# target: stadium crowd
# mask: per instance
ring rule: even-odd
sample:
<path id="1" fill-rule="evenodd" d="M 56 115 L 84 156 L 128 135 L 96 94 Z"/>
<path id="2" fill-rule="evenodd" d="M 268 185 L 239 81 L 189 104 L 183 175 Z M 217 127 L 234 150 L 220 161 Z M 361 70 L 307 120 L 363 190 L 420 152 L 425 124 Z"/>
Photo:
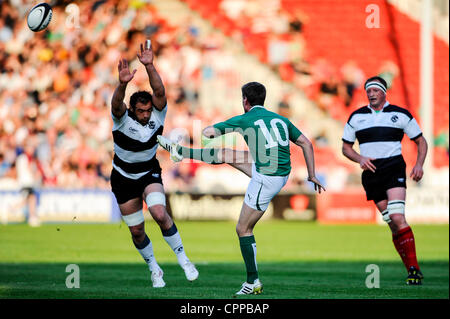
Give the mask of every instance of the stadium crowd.
<path id="1" fill-rule="evenodd" d="M 199 71 L 199 59 L 192 55 L 201 54 L 202 44 L 195 41 L 195 30 L 187 34 L 183 30 L 172 30 L 151 10 L 135 10 L 145 3 L 116 1 L 78 2 L 80 16 L 69 20 L 63 6 L 54 6 L 52 28 L 40 33 L 33 33 L 28 30 L 21 1 L 13 1 L 9 4 L 3 1 L 1 5 L 0 40 L 0 93 L 0 155 L 2 184 L 14 185 L 13 180 L 17 180 L 20 186 L 22 170 L 28 170 L 35 182 L 34 187 L 92 187 L 108 188 L 112 154 L 110 103 L 112 92 L 117 80 L 117 62 L 122 55 L 132 62 L 136 56 L 138 44 L 145 36 L 157 39 L 154 45 L 158 53 L 158 66 L 164 77 L 172 112 L 181 115 L 167 118 L 166 125 L 168 130 L 171 126 L 182 127 L 195 115 L 187 111 L 184 100 L 197 100 L 195 73 Z M 138 73 L 133 90 L 146 88 L 145 77 Z M 17 160 L 22 153 L 27 155 L 27 165 L 17 165 Z M 182 56 L 190 63 L 182 63 L 178 59 Z M 200 111 L 195 118 L 203 118 Z M 181 54 L 180 46 L 187 48 Z M 179 34 L 186 34 L 182 39 Z"/>

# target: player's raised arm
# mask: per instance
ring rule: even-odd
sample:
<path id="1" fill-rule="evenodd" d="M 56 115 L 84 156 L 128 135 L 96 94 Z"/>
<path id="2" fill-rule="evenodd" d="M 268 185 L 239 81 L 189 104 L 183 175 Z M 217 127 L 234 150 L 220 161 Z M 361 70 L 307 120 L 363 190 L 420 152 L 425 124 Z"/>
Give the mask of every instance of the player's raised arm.
<path id="1" fill-rule="evenodd" d="M 295 142 L 295 144 L 301 147 L 303 152 L 307 168 L 308 174 L 308 181 L 314 183 L 314 189 L 320 193 L 323 189 L 325 192 L 325 188 L 321 185 L 320 181 L 316 178 L 315 173 L 315 169 L 314 152 L 312 144 L 309 140 L 310 139 L 306 138 L 303 134 L 299 136 L 299 137 Z"/>
<path id="2" fill-rule="evenodd" d="M 132 80 L 136 71 L 130 72 L 128 65 L 127 59 L 121 59 L 118 64 L 119 78 L 119 84 L 116 88 L 113 95 L 111 103 L 113 115 L 119 118 L 124 114 L 127 108 L 124 102 L 125 93 L 128 82 Z"/>
<path id="3" fill-rule="evenodd" d="M 146 40 L 146 43 L 140 45 L 140 53 L 137 54 L 139 61 L 145 66 L 149 79 L 150 85 L 153 91 L 152 102 L 155 107 L 160 111 L 166 106 L 167 102 L 164 85 L 153 63 L 154 57 L 150 40 Z"/>

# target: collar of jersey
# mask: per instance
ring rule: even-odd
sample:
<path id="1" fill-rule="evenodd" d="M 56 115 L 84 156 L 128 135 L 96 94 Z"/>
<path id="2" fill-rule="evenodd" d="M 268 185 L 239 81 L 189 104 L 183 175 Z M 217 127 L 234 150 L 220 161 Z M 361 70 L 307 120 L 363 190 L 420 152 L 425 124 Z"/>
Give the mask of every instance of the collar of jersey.
<path id="1" fill-rule="evenodd" d="M 388 102 L 387 100 L 383 106 L 383 108 L 379 111 L 378 112 L 383 112 L 384 108 L 390 104 L 389 100 Z M 376 112 L 373 108 L 371 108 L 370 104 L 366 106 L 371 110 L 371 111 Z"/>
<path id="2" fill-rule="evenodd" d="M 254 105 L 249 111 L 253 110 L 255 108 L 263 108 L 264 110 L 264 106 L 258 105 Z"/>

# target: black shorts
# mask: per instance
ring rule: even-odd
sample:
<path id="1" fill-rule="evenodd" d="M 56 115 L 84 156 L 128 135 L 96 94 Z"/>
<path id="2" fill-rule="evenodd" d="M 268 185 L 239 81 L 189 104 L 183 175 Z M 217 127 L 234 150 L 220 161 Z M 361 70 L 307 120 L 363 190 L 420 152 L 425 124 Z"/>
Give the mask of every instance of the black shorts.
<path id="1" fill-rule="evenodd" d="M 406 188 L 406 164 L 402 156 L 398 156 L 388 161 L 375 160 L 373 162 L 377 169 L 374 173 L 368 170 L 363 171 L 362 176 L 362 184 L 366 193 L 367 200 L 372 200 L 376 203 L 387 199 L 387 190 L 396 187 L 402 187 Z"/>
<path id="2" fill-rule="evenodd" d="M 136 180 L 130 179 L 124 176 L 117 171 L 113 167 L 111 174 L 111 187 L 114 194 L 117 200 L 118 204 L 122 204 L 132 199 L 137 198 L 142 198 L 144 190 L 147 186 L 151 184 L 156 183 L 162 184 L 161 169 L 158 163 L 158 166 L 148 173 L 140 178 Z"/>
<path id="3" fill-rule="evenodd" d="M 36 190 L 35 192 L 34 188 L 30 187 L 25 187 L 21 189 L 22 194 L 23 194 L 27 197 L 31 195 L 32 195 L 36 194 Z"/>

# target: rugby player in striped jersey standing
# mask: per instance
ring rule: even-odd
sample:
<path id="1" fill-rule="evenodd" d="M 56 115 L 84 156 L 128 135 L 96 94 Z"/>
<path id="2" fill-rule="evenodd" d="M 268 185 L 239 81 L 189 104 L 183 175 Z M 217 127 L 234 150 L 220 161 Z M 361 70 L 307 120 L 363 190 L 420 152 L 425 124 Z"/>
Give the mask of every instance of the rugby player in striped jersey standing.
<path id="1" fill-rule="evenodd" d="M 155 154 L 158 146 L 156 136 L 162 133 L 165 118 L 167 111 L 167 102 L 164 85 L 158 73 L 153 64 L 154 57 L 150 40 L 146 40 L 145 47 L 141 44 L 138 59 L 144 65 L 148 75 L 153 94 L 146 91 L 135 92 L 130 98 L 130 108 L 123 102 L 127 85 L 134 77 L 136 70 L 130 72 L 127 60 L 121 59 L 118 64 L 119 78 L 119 84 L 115 90 L 111 102 L 112 108 L 114 151 L 113 167 L 111 175 L 111 187 L 119 205 L 123 220 L 129 227 L 134 245 L 148 265 L 151 273 L 152 287 L 159 288 L 164 287 L 163 272 L 157 263 L 153 251 L 152 243 L 145 232 L 143 209 L 143 201 L 145 201 L 152 217 L 158 223 L 164 238 L 176 255 L 179 263 L 189 281 L 197 280 L 199 273 L 195 267 L 186 256 L 180 235 L 174 222 L 167 212 L 165 195 L 161 177 L 161 169 Z"/>
<path id="2" fill-rule="evenodd" d="M 381 213 L 384 221 L 388 223 L 391 230 L 393 243 L 407 270 L 408 274 L 406 281 L 407 285 L 418 285 L 422 283 L 423 276 L 417 261 L 415 243 L 413 232 L 405 218 L 406 180 L 406 164 L 401 153 L 401 141 L 405 133 L 417 146 L 418 153 L 415 165 L 412 169 L 410 176 L 415 182 L 419 182 L 423 175 L 423 166 L 427 152 L 427 143 L 415 118 L 404 108 L 389 103 L 386 99 L 387 84 L 383 78 L 376 76 L 368 79 L 365 84 L 365 88 L 369 104 L 354 111 L 350 116 L 344 128 L 342 153 L 349 159 L 360 164 L 362 170 L 362 183 L 366 193 L 367 200 L 373 200 L 377 208 Z M 359 143 L 360 155 L 352 148 L 356 139 Z"/>

